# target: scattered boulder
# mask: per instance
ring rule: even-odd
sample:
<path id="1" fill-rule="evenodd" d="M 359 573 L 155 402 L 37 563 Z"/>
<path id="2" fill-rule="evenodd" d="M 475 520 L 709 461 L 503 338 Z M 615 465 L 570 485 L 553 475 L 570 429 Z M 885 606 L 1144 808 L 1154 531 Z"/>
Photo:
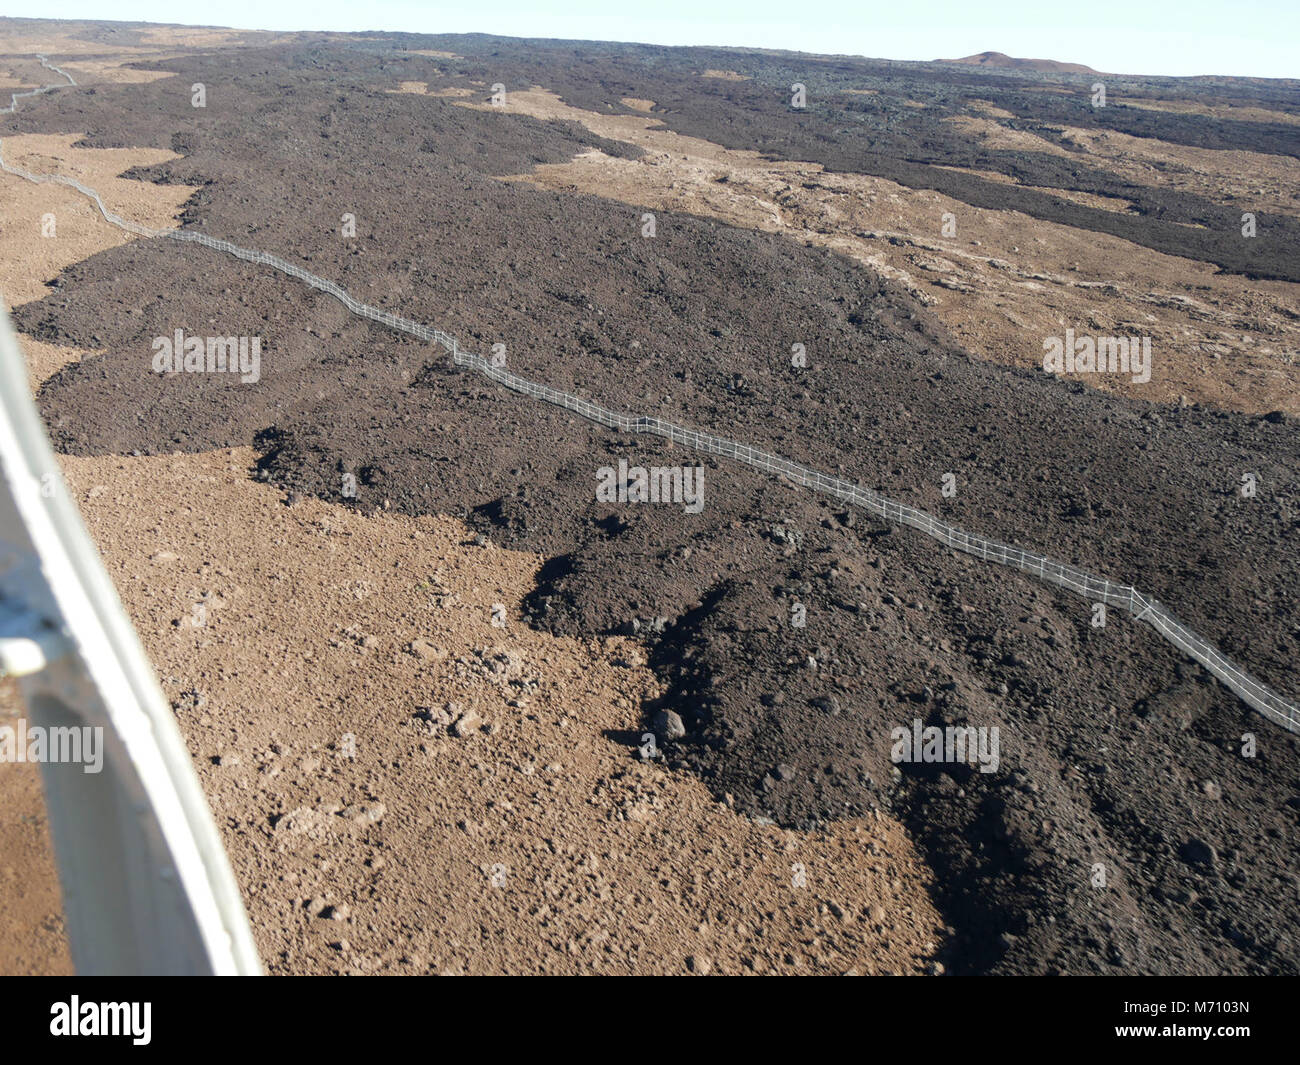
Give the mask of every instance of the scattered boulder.
<path id="1" fill-rule="evenodd" d="M 658 710 L 652 718 L 652 726 L 655 733 L 662 739 L 666 741 L 673 741 L 683 738 L 686 734 L 685 726 L 679 714 L 672 710 Z"/>
<path id="2" fill-rule="evenodd" d="M 1182 845 L 1179 852 L 1182 859 L 1189 864 L 1207 867 L 1211 867 L 1217 862 L 1218 856 L 1216 849 L 1210 844 L 1194 836 Z"/>
<path id="3" fill-rule="evenodd" d="M 464 738 L 481 729 L 484 723 L 479 714 L 471 708 L 461 714 L 452 725 L 452 731 L 456 736 Z"/>

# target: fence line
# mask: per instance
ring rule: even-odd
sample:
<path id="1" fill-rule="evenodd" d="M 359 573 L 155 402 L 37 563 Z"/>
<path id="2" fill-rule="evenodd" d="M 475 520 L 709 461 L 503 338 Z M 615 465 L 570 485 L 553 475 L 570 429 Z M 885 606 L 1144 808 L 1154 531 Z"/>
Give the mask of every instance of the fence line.
<path id="1" fill-rule="evenodd" d="M 647 416 L 634 416 L 609 410 L 580 397 L 521 377 L 481 356 L 460 350 L 455 337 L 357 300 L 338 285 L 271 254 L 247 249 L 191 231 L 144 227 L 109 212 L 96 191 L 62 175 L 29 173 L 5 163 L 0 143 L 0 169 L 31 182 L 61 184 L 75 189 L 93 201 L 106 222 L 140 236 L 196 243 L 249 262 L 273 268 L 341 301 L 352 313 L 442 347 L 451 354 L 454 365 L 475 370 L 509 390 L 561 407 L 600 425 L 625 432 L 652 434 L 692 449 L 724 457 L 786 478 L 797 484 L 864 509 L 887 522 L 913 528 L 955 550 L 992 562 L 1013 567 L 1093 601 L 1122 607 L 1205 668 L 1256 711 L 1290 732 L 1300 732 L 1300 710 L 1231 662 L 1216 647 L 1179 622 L 1167 608 L 1133 588 L 996 540 L 983 538 L 865 488 L 746 445 Z M 61 86 L 53 85 L 13 95 L 11 106 L 0 113 L 13 113 L 20 97 L 35 96 Z M 39 56 L 42 64 L 76 84 L 71 77 Z"/>

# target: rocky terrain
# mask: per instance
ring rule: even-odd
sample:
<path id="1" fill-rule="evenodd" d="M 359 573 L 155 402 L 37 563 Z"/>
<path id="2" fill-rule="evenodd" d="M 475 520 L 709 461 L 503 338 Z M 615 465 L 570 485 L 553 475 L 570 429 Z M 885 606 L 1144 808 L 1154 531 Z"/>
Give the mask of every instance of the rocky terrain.
<path id="1" fill-rule="evenodd" d="M 693 842 L 689 858 L 640 861 L 613 880 L 615 927 L 654 893 L 679 924 L 646 955 L 593 945 L 616 970 L 692 968 L 667 945 L 718 903 L 685 883 L 728 854 L 809 848 L 803 869 L 833 861 L 842 897 L 790 903 L 785 881 L 711 951 L 722 970 L 1265 973 L 1300 969 L 1296 738 L 1268 724 L 1146 627 L 1116 613 L 1100 628 L 1088 603 L 761 475 L 645 438 L 607 432 L 456 370 L 442 352 L 359 320 L 325 294 L 197 247 L 117 238 L 51 268 L 45 290 L 15 303 L 14 320 L 36 350 L 79 353 L 39 374 L 39 405 L 78 492 L 112 483 L 120 508 L 85 508 L 151 646 L 216 807 L 275 970 L 517 971 L 551 914 L 558 972 L 588 969 L 572 882 L 589 875 L 579 794 L 596 806 Z M 1090 104 L 1091 73 L 476 37 L 250 35 L 168 43 L 129 26 L 69 30 L 82 45 L 46 50 L 87 84 L 43 97 L 4 122 L 5 157 L 59 170 L 98 152 L 145 152 L 120 183 L 178 195 L 180 225 L 289 258 L 373 304 L 450 332 L 474 352 L 503 343 L 509 369 L 608 406 L 730 436 L 870 487 L 979 533 L 1037 550 L 1150 592 L 1255 675 L 1294 701 L 1300 636 L 1296 202 L 1300 92 L 1293 83 L 1107 77 L 1108 106 Z M 168 628 L 195 597 L 229 600 L 266 581 L 338 618 L 287 638 L 288 612 L 257 596 L 208 637 L 213 655 L 300 656 L 292 698 L 266 699 L 213 664 L 197 681 Z M 551 697 L 623 660 L 568 719 L 584 770 L 564 770 L 566 799 L 537 788 L 461 813 L 464 781 L 567 762 L 527 709 L 548 674 L 524 666 L 550 640 L 568 648 Z M 1067 329 L 1103 335 L 1155 334 L 1153 381 L 1060 379 L 1041 370 L 1042 341 Z M 523 906 L 484 907 L 474 876 L 451 876 L 463 925 L 411 931 L 439 866 L 428 850 L 527 871 L 537 895 Z M 151 342 L 176 330 L 262 338 L 259 383 L 151 372 Z M 914 723 L 999 729 L 999 768 L 894 763 L 891 732 Z M 599 502 L 597 471 L 619 465 L 704 467 L 704 508 Z M 421 557 L 348 552 L 367 597 L 319 600 L 343 578 L 293 566 L 314 526 L 324 538 L 438 535 Z M 378 760 L 322 788 L 331 743 L 373 702 Z M 422 628 L 403 596 L 474 599 L 473 629 Z M 383 909 L 362 951 L 355 930 L 320 944 L 311 921 L 360 912 L 363 898 Z M 519 553 L 498 632 L 484 587 L 498 548 Z M 471 683 L 483 669 L 519 689 L 476 708 Z M 233 544 L 260 544 L 272 561 L 235 579 Z M 300 864 L 341 819 L 354 826 L 325 860 Z M 16 57 L 37 26 L 14 26 L 14 84 L 39 74 Z M 646 844 L 600 835 L 605 864 Z M 428 576 L 438 557 L 460 559 L 461 585 Z M 881 896 L 869 885 L 883 854 L 900 863 Z M 159 552 L 186 562 L 184 581 L 147 565 Z M 426 673 L 417 662 L 459 639 L 469 642 Z"/>

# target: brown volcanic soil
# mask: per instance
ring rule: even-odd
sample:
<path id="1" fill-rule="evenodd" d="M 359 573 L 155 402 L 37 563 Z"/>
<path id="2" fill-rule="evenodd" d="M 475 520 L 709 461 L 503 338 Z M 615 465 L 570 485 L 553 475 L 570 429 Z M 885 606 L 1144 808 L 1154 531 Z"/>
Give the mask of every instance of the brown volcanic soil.
<path id="1" fill-rule="evenodd" d="M 5 904 L 0 909 L 0 974 L 71 974 L 73 968 L 64 932 L 59 887 L 41 791 L 39 767 L 25 764 L 0 764 L 0 863 Z M 0 229 L 0 286 L 7 309 L 39 296 L 64 268 L 104 248 L 115 246 L 132 238 L 105 222 L 90 202 L 72 189 L 37 185 L 5 176 L 0 184 L 4 222 Z M 147 185 L 117 177 L 125 169 L 173 158 L 170 152 L 87 150 L 72 147 L 73 135 L 62 137 L 6 137 L 4 147 L 7 159 L 33 171 L 59 170 L 97 189 L 110 209 L 155 227 L 175 224 L 176 214 L 192 190 L 182 186 Z M 33 392 L 60 368 L 91 353 L 25 338 L 23 346 Z M 6 725 L 24 713 L 16 683 L 0 682 L 0 717 Z M 34 239 L 46 214 L 55 215 L 55 238 Z M 23 69 L 32 65 L 24 59 L 16 64 Z"/>
<path id="2" fill-rule="evenodd" d="M 746 821 L 693 778 L 631 756 L 641 706 L 659 687 L 632 641 L 556 638 L 524 627 L 518 609 L 541 559 L 476 545 L 454 519 L 356 514 L 322 501 L 290 498 L 247 477 L 255 454 L 245 450 L 194 455 L 64 460 L 66 476 L 174 706 L 247 901 L 259 948 L 271 973 L 919 973 L 934 954 L 943 930 L 927 894 L 930 878 L 900 826 L 887 816 L 847 819 L 811 834 Z M 194 603 L 206 604 L 205 625 L 192 625 Z M 491 622 L 498 602 L 506 609 L 504 626 Z"/>
<path id="3" fill-rule="evenodd" d="M 883 815 L 842 821 L 812 836 L 751 823 L 690 778 L 628 756 L 641 704 L 658 689 L 639 649 L 625 641 L 567 641 L 488 621 L 497 599 L 515 619 L 538 562 L 533 556 L 477 548 L 459 523 L 364 517 L 285 497 L 247 477 L 254 456 L 248 451 L 191 456 L 63 459 L 64 473 L 174 705 L 248 902 L 262 953 L 271 972 L 422 972 L 919 973 L 944 933 L 927 895 L 930 878 L 897 822 Z M 70 972 L 36 767 L 0 765 L 0 876 L 7 904 L 0 911 L 0 973 Z M 124 239 L 69 190 L 4 179 L 4 292 L 31 295 L 69 263 Z M 33 169 L 60 169 L 102 189 L 111 209 L 166 225 L 189 189 L 114 179 L 123 167 L 150 162 L 148 152 L 71 148 L 65 139 L 8 138 L 5 149 Z M 28 339 L 24 343 L 34 383 L 94 353 Z M 59 240 L 29 240 L 46 210 L 59 218 Z M 12 685 L 0 684 L 0 718 L 21 713 Z M 457 734 L 455 708 L 481 714 L 482 726 Z M 211 612 L 199 630 L 189 623 L 196 601 Z M 352 733 L 357 757 L 341 754 L 342 734 Z"/>
<path id="4" fill-rule="evenodd" d="M 1123 375 L 1104 375 L 1095 386 L 1149 402 L 1200 402 L 1261 415 L 1279 408 L 1300 415 L 1300 319 L 1294 312 L 1298 290 L 1293 283 L 1252 281 L 1117 239 L 1009 212 L 980 209 L 879 178 L 826 172 L 819 165 L 769 160 L 664 130 L 658 117 L 600 114 L 566 106 L 552 94 L 540 91 L 510 92 L 505 107 L 538 117 L 576 120 L 598 135 L 638 145 L 645 153 L 635 158 L 613 158 L 593 149 L 563 164 L 546 164 L 516 178 L 561 191 L 584 191 L 659 210 L 672 209 L 776 233 L 840 252 L 899 283 L 934 312 L 968 350 L 984 358 L 1032 369 L 1042 366 L 1042 337 L 1059 334 L 1063 322 L 1106 336 L 1127 331 L 1152 337 L 1152 380 L 1138 383 Z M 1113 134 L 1094 136 L 1075 131 L 1113 169 L 1158 181 L 1187 182 L 1237 200 L 1248 181 L 1251 194 L 1273 189 L 1278 202 L 1294 209 L 1300 164 L 1279 157 L 1188 148 Z M 1002 128 L 983 119 L 965 119 L 980 138 Z M 957 221 L 958 237 L 944 237 L 941 224 L 948 215 Z M 1049 142 L 1026 133 L 1017 136 L 1047 149 Z"/>
<path id="5" fill-rule="evenodd" d="M 0 975 L 70 975 L 73 971 L 64 932 L 64 920 L 56 870 L 41 790 L 40 768 L 36 764 L 0 764 L 0 900 Z M 0 726 L 16 728 L 18 719 L 26 714 L 16 683 L 8 679 L 0 682 Z"/>
<path id="6" fill-rule="evenodd" d="M 73 453 L 197 451 L 257 441 L 263 477 L 336 500 L 344 471 L 358 474 L 361 508 L 465 513 L 490 537 L 547 554 L 527 606 L 533 624 L 572 636 L 650 627 L 650 660 L 667 688 L 660 700 L 682 712 L 689 730 L 668 761 L 697 770 L 719 798 L 804 831 L 877 808 L 898 811 L 938 874 L 937 902 L 956 931 L 944 948 L 957 971 L 1296 971 L 1296 742 L 1253 715 L 1144 629 L 1119 617 L 1093 631 L 1085 604 L 862 521 L 750 472 L 708 465 L 704 513 L 594 504 L 593 471 L 618 459 L 666 464 L 695 460 L 642 440 L 620 440 L 454 372 L 416 344 L 362 327 L 334 302 L 242 264 L 168 245 L 134 243 L 73 267 L 49 297 L 20 311 L 19 323 L 38 339 L 101 346 L 108 354 L 65 369 L 41 393 L 52 432 Z M 1291 696 L 1300 623 L 1294 562 L 1298 450 L 1293 424 L 1193 408 L 1155 408 L 970 359 L 915 300 L 837 255 L 667 212 L 653 241 L 640 239 L 638 211 L 594 197 L 551 193 L 493 180 L 578 153 L 594 141 L 573 127 L 468 111 L 444 100 L 374 90 L 390 61 L 317 49 L 259 53 L 247 72 L 223 77 L 223 106 L 195 116 L 169 81 L 49 97 L 21 119 L 31 128 L 95 129 L 88 141 L 170 147 L 186 158 L 148 172 L 157 180 L 207 183 L 186 217 L 210 233 L 297 258 L 362 297 L 448 329 L 478 347 L 505 340 L 514 369 L 607 403 L 721 431 L 856 478 L 989 534 L 1031 545 L 1155 592 L 1232 655 Z M 221 334 L 259 333 L 265 342 L 264 381 L 252 389 L 148 373 L 151 337 L 210 325 Z M 1000 726 L 1005 741 L 1000 773 L 896 772 L 888 760 L 888 730 L 913 719 Z M 343 248 L 331 234 L 339 213 L 357 209 L 362 239 Z M 621 97 L 661 100 L 648 73 L 610 86 Z M 1242 471 L 1259 472 L 1262 494 L 1249 503 L 1233 493 Z M 785 362 L 790 343 L 806 343 L 812 369 L 796 376 Z M 953 470 L 962 486 L 955 501 L 939 497 L 939 478 Z M 1245 731 L 1262 737 L 1261 758 L 1236 753 Z M 795 597 L 809 608 L 807 630 L 786 624 Z M 215 59 L 173 63 L 201 81 Z M 1109 888 L 1089 886 L 1093 864 L 1107 865 Z M 1162 228 L 1134 234 L 1158 244 Z"/>
<path id="7" fill-rule="evenodd" d="M 811 62 L 802 57 L 710 49 L 679 49 L 511 40 L 473 35 L 409 39 L 456 44 L 465 59 L 424 73 L 415 61 L 397 61 L 404 80 L 448 80 L 456 84 L 500 82 L 514 90 L 543 85 L 575 107 L 602 113 L 629 112 L 621 98 L 652 99 L 668 128 L 734 149 L 755 150 L 779 159 L 821 163 L 826 169 L 882 177 L 916 189 L 933 190 L 979 208 L 1019 211 L 1037 219 L 1111 235 L 1171 255 L 1204 261 L 1252 277 L 1299 280 L 1293 248 L 1300 225 L 1294 217 L 1259 208 L 1259 239 L 1242 239 L 1240 210 L 1207 196 L 1137 183 L 1098 164 L 1066 136 L 1067 127 L 1132 135 L 1193 147 L 1253 151 L 1294 158 L 1300 148 L 1300 129 L 1290 120 L 1299 110 L 1296 83 L 1107 77 L 1108 106 L 1096 109 L 1089 104 L 1093 75 L 1005 71 L 998 74 L 958 67 L 834 57 Z M 1040 134 L 1070 151 L 1066 159 L 1049 150 L 989 148 L 952 125 L 949 119 L 992 101 L 1006 129 Z M 1284 114 L 1274 123 L 1223 118 L 1138 107 L 1153 97 L 1228 107 L 1245 102 Z M 1052 195 L 1056 188 L 1132 201 L 1135 209 L 1123 214 Z M 723 64 L 742 76 L 733 81 L 701 77 L 700 70 Z M 807 85 L 808 107 L 790 108 L 790 84 Z M 1012 178 L 1018 185 L 988 180 L 973 171 L 992 171 Z"/>
<path id="8" fill-rule="evenodd" d="M 1068 73 L 1098 73 L 1094 69 L 1083 64 L 1047 60 L 1012 57 L 1000 52 L 986 51 L 957 59 L 936 61 L 942 63 L 990 68 L 998 68 Z"/>

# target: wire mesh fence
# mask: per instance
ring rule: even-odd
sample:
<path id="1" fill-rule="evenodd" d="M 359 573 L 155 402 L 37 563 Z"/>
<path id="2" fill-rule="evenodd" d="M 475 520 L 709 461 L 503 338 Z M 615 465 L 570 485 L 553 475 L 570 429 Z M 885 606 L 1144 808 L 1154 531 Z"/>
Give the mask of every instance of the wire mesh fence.
<path id="1" fill-rule="evenodd" d="M 136 224 L 109 211 L 95 190 L 62 175 L 28 173 L 5 162 L 0 144 L 0 170 L 36 183 L 55 183 L 71 187 L 88 197 L 108 223 L 143 237 L 195 243 L 251 263 L 271 267 L 339 300 L 354 314 L 447 349 L 455 365 L 477 371 L 507 389 L 568 410 L 597 424 L 624 432 L 653 434 L 682 446 L 742 463 L 859 507 L 887 522 L 912 528 L 951 548 L 997 564 L 1009 566 L 1075 593 L 1091 601 L 1122 607 L 1201 665 L 1260 714 L 1289 731 L 1300 732 L 1300 710 L 1230 661 L 1215 646 L 1179 622 L 1167 609 L 1132 586 L 1120 584 L 1035 553 L 975 535 L 918 510 L 842 479 L 834 478 L 774 454 L 652 417 L 634 416 L 609 410 L 581 397 L 521 377 L 483 357 L 460 350 L 455 337 L 357 300 L 339 286 L 279 257 L 187 230 L 153 229 Z M 11 105 L 0 113 L 13 113 L 20 98 L 38 95 L 60 86 L 49 86 L 13 95 Z M 40 57 L 42 64 L 76 84 L 70 76 Z"/>
<path id="2" fill-rule="evenodd" d="M 834 478 L 777 455 L 651 417 L 633 416 L 609 410 L 577 396 L 534 382 L 494 365 L 486 358 L 461 351 L 457 343 L 443 334 L 436 339 L 453 355 L 454 364 L 478 371 L 510 390 L 568 409 L 594 422 L 620 431 L 654 434 L 691 449 L 724 457 L 783 477 L 806 488 L 841 499 L 888 522 L 913 528 L 954 549 L 993 563 L 1009 566 L 1078 594 L 1089 601 L 1121 607 L 1153 627 L 1159 635 L 1199 663 L 1255 710 L 1290 732 L 1300 732 L 1300 710 L 1231 662 L 1213 645 L 1182 624 L 1167 609 L 1134 588 L 999 541 L 981 537 L 944 522 L 925 512 L 838 478 Z"/>

